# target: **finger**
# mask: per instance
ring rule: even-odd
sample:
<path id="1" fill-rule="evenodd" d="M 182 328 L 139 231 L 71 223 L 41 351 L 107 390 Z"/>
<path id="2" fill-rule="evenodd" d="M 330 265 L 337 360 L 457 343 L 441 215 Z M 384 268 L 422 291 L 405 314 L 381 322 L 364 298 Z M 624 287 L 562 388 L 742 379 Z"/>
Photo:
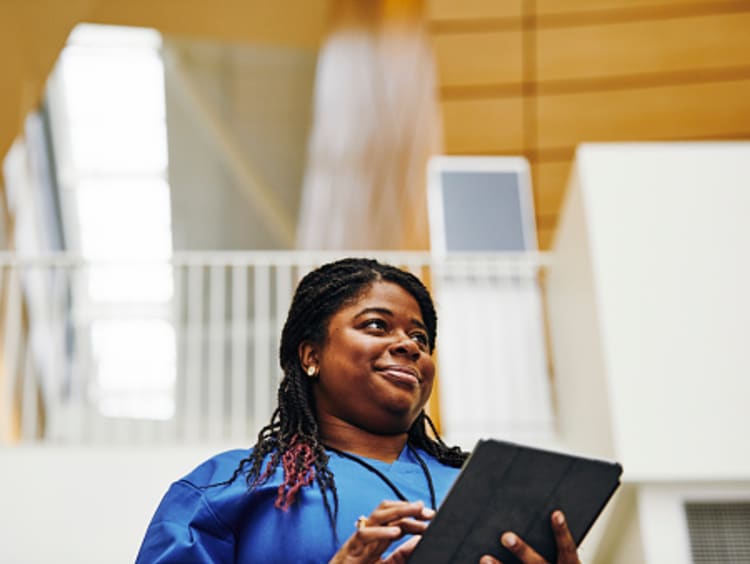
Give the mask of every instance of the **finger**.
<path id="1" fill-rule="evenodd" d="M 427 508 L 422 501 L 408 502 L 398 501 L 400 502 L 383 502 L 371 513 L 371 518 L 380 522 L 385 522 L 407 516 L 422 518 L 432 518 L 434 515 L 434 510 Z"/>
<path id="2" fill-rule="evenodd" d="M 520 560 L 525 564 L 547 564 L 545 559 L 541 556 L 532 548 L 528 545 L 519 537 L 511 532 L 506 532 L 501 537 L 501 541 L 502 545 L 515 555 Z"/>
<path id="3" fill-rule="evenodd" d="M 355 542 L 366 544 L 374 541 L 385 540 L 391 541 L 400 538 L 403 534 L 402 529 L 397 526 L 368 526 L 360 529 L 352 536 Z"/>
<path id="4" fill-rule="evenodd" d="M 485 555 L 480 558 L 479 564 L 502 564 L 500 561 L 490 555 Z"/>
<path id="5" fill-rule="evenodd" d="M 416 502 L 395 502 L 382 503 L 375 509 L 367 520 L 366 526 L 375 525 L 381 525 L 408 517 L 419 519 L 431 519 L 434 515 L 434 511 L 425 507 L 422 501 Z"/>
<path id="6" fill-rule="evenodd" d="M 558 564 L 578 564 L 579 560 L 576 546 L 569 529 L 564 515 L 562 511 L 557 510 L 552 513 L 551 518 L 552 526 L 557 546 Z"/>
<path id="7" fill-rule="evenodd" d="M 413 518 L 404 518 L 388 523 L 389 526 L 398 526 L 406 534 L 422 534 L 428 527 L 429 523 L 425 521 L 416 520 Z"/>
<path id="8" fill-rule="evenodd" d="M 380 502 L 376 508 L 376 510 L 389 508 L 398 507 L 420 503 L 423 504 L 425 503 L 422 501 L 413 501 L 413 502 L 397 500 L 385 500 Z"/>

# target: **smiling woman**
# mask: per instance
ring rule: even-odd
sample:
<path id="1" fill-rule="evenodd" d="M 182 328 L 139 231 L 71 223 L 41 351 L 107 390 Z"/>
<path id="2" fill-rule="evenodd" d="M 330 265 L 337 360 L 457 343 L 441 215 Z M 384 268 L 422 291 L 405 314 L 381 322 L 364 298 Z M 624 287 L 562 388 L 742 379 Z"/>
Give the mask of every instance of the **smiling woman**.
<path id="1" fill-rule="evenodd" d="M 367 259 L 345 259 L 322 266 L 304 277 L 297 288 L 281 336 L 280 361 L 284 374 L 278 393 L 278 407 L 251 449 L 231 451 L 217 455 L 171 486 L 150 523 L 137 562 L 218 562 L 403 563 L 408 558 L 468 456 L 457 447 L 448 447 L 440 438 L 424 410 L 432 389 L 435 371 L 432 357 L 436 336 L 436 314 L 428 291 L 416 277 L 405 271 Z M 575 548 L 564 524 L 555 523 L 559 552 L 570 556 L 560 562 L 576 562 Z M 514 551 L 526 562 L 542 562 L 517 536 L 506 537 L 514 540 Z"/>

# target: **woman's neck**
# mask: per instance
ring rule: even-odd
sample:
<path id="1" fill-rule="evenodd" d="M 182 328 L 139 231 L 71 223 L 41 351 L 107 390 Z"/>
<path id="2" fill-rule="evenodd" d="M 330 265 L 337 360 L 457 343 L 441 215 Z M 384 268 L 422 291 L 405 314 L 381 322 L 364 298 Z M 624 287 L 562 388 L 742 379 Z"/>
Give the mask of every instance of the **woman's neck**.
<path id="1" fill-rule="evenodd" d="M 349 453 L 390 463 L 394 462 L 399 456 L 406 444 L 408 436 L 406 432 L 390 435 L 378 434 L 355 426 L 337 419 L 319 420 L 320 440 L 326 445 Z"/>

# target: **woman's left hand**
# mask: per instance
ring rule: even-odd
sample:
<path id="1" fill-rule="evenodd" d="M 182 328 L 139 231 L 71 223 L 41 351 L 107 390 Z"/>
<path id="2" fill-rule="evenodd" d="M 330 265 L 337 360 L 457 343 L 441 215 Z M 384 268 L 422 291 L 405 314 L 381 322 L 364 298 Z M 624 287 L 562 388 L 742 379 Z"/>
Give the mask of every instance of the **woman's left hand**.
<path id="1" fill-rule="evenodd" d="M 551 521 L 557 547 L 557 564 L 580 564 L 575 543 L 570 533 L 563 512 L 558 510 L 552 513 Z M 505 548 L 514 554 L 523 564 L 549 564 L 546 560 L 514 533 L 510 532 L 504 532 L 501 538 L 501 542 Z M 485 555 L 480 560 L 480 564 L 502 564 L 499 560 L 489 555 Z"/>

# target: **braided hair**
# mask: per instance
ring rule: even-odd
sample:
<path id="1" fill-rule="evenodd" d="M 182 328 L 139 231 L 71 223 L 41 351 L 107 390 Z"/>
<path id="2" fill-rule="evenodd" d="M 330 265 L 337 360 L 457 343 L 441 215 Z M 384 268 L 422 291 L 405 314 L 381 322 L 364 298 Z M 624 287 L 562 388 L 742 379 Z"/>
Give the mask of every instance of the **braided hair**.
<path id="1" fill-rule="evenodd" d="M 322 344 L 326 340 L 329 321 L 341 308 L 353 302 L 375 283 L 382 281 L 396 283 L 413 296 L 418 304 L 428 335 L 430 353 L 434 351 L 437 319 L 434 306 L 428 291 L 419 279 L 407 272 L 371 259 L 347 258 L 324 265 L 306 275 L 297 286 L 282 333 L 279 356 L 284 375 L 278 390 L 278 405 L 272 415 L 270 423 L 260 430 L 256 445 L 235 471 L 229 483 L 247 468 L 245 478 L 250 489 L 263 484 L 281 464 L 285 481 L 279 486 L 275 507 L 286 510 L 294 503 L 300 489 L 315 482 L 320 489 L 331 524 L 335 525 L 338 508 L 338 497 L 333 474 L 328 467 L 329 458 L 319 437 L 311 380 L 303 371 L 298 354 L 300 342 Z M 430 418 L 422 410 L 408 431 L 407 440 L 412 446 L 422 449 L 446 465 L 460 467 L 468 455 L 458 447 L 449 447 L 443 442 Z M 334 507 L 327 497 L 330 491 Z M 269 461 L 262 467 L 267 456 Z"/>

